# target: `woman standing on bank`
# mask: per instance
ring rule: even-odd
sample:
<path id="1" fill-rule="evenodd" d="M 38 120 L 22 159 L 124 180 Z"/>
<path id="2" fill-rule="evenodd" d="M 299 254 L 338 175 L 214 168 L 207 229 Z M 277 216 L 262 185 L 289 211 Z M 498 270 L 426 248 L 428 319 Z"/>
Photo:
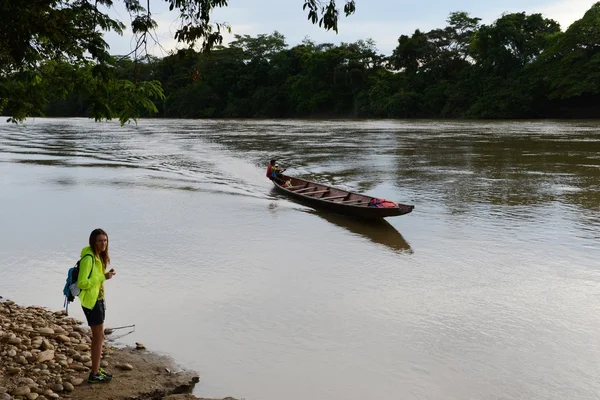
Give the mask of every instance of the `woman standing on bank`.
<path id="1" fill-rule="evenodd" d="M 103 229 L 96 229 L 91 232 L 89 239 L 89 246 L 82 248 L 77 285 L 81 291 L 79 297 L 89 326 L 92 332 L 92 344 L 91 349 L 92 369 L 88 379 L 88 383 L 109 383 L 113 376 L 100 367 L 104 337 L 105 306 L 104 301 L 104 281 L 112 278 L 115 274 L 114 268 L 107 271 L 110 260 L 108 248 L 108 235 Z"/>

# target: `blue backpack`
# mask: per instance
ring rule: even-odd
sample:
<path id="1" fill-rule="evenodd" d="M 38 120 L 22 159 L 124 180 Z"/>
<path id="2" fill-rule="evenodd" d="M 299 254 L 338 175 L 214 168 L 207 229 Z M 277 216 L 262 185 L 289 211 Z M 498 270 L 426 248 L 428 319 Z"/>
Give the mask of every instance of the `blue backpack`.
<path id="1" fill-rule="evenodd" d="M 88 280 L 90 278 L 93 270 L 94 264 L 94 257 L 90 254 L 86 254 L 71 268 L 68 271 L 65 285 L 63 289 L 63 293 L 65 297 L 64 306 L 68 316 L 68 309 L 69 303 L 73 302 L 75 298 L 81 291 L 77 285 L 80 264 L 83 259 L 88 256 L 92 257 L 93 263 L 92 267 L 88 276 Z"/>

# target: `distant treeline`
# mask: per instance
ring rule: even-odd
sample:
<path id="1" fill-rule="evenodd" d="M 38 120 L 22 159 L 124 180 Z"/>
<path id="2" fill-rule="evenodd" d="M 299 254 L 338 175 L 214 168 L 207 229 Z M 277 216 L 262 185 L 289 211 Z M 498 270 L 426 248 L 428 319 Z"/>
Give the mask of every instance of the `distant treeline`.
<path id="1" fill-rule="evenodd" d="M 156 117 L 176 118 L 265 117 L 364 117 L 387 118 L 433 117 L 456 118 L 557 118 L 600 117 L 600 3 L 596 3 L 583 17 L 563 32 L 558 23 L 539 14 L 516 13 L 504 15 L 489 25 L 480 24 L 480 19 L 463 12 L 451 13 L 445 28 L 424 32 L 417 30 L 410 36 L 402 35 L 390 56 L 378 54 L 374 42 L 370 40 L 339 44 L 317 44 L 309 40 L 290 48 L 281 34 L 239 36 L 227 47 L 218 47 L 207 54 L 186 50 L 161 59 L 150 57 L 140 61 L 121 56 L 116 67 L 117 77 L 135 82 L 158 80 L 162 85 L 166 99 L 158 101 Z M 52 100 L 46 110 L 46 116 L 88 116 L 89 97 L 85 94 L 72 92 L 63 100 Z"/>

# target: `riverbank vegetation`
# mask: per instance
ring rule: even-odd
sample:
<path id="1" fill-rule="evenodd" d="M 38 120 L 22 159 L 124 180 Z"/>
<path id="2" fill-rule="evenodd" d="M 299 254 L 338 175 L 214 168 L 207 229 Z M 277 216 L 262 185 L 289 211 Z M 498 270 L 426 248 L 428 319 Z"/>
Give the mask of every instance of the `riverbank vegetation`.
<path id="1" fill-rule="evenodd" d="M 491 24 L 482 24 L 480 19 L 465 12 L 455 12 L 448 15 L 447 26 L 426 32 L 417 30 L 410 35 L 401 35 L 391 55 L 380 54 L 372 40 L 360 40 L 354 43 L 316 43 L 308 39 L 294 46 L 288 45 L 283 34 L 277 32 L 255 36 L 239 36 L 226 46 L 213 42 L 210 51 L 182 50 L 161 59 L 146 55 L 140 58 L 105 55 L 111 68 L 101 69 L 98 63 L 79 64 L 63 60 L 45 60 L 24 80 L 17 81 L 24 98 L 34 96 L 32 101 L 24 106 L 13 99 L 5 103 L 9 115 L 86 116 L 98 118 L 117 117 L 123 121 L 139 116 L 174 118 L 294 118 L 299 117 L 358 118 L 583 118 L 600 117 L 600 1 L 563 32 L 557 22 L 538 14 L 515 13 L 503 15 Z"/>

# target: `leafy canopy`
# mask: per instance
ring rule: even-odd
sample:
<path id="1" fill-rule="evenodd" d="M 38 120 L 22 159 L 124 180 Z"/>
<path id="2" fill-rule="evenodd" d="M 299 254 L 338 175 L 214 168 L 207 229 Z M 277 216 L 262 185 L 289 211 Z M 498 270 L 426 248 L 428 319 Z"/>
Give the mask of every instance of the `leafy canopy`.
<path id="1" fill-rule="evenodd" d="M 121 21 L 111 18 L 107 13 L 113 5 L 113 0 L 40 0 L 26 1 L 0 0 L 0 106 L 0 113 L 11 115 L 10 121 L 17 122 L 33 115 L 43 115 L 44 108 L 51 100 L 64 98 L 67 93 L 75 91 L 88 97 L 91 115 L 95 120 L 118 118 L 123 123 L 137 118 L 141 110 L 156 112 L 154 101 L 165 98 L 161 84 L 155 80 L 143 80 L 137 75 L 131 80 L 118 79 L 113 72 L 119 60 L 109 54 L 109 48 L 102 34 L 110 31 L 122 34 L 125 25 Z M 176 41 L 191 46 L 201 42 L 203 50 L 209 50 L 223 41 L 222 33 L 231 29 L 225 24 L 211 21 L 211 13 L 214 9 L 228 6 L 228 0 L 164 0 L 171 10 L 178 9 L 181 23 L 175 34 Z M 124 4 L 131 17 L 131 29 L 138 39 L 135 48 L 129 55 L 137 62 L 145 63 L 149 59 L 146 47 L 157 25 L 152 16 L 152 5 L 150 0 L 119 0 Z M 337 31 L 339 13 L 335 0 L 304 0 L 303 8 L 311 22 L 325 29 Z M 355 0 L 344 0 L 343 13 L 348 16 L 355 12 Z"/>

